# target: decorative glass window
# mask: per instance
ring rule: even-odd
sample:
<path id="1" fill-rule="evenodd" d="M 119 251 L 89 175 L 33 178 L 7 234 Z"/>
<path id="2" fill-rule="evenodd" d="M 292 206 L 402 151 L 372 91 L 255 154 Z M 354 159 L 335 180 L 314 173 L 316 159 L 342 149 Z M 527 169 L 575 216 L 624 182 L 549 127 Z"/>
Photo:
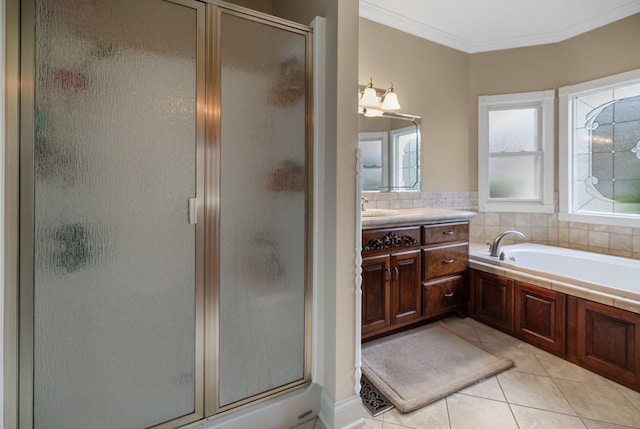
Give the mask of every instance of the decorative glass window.
<path id="1" fill-rule="evenodd" d="M 540 212 L 553 213 L 553 139 L 554 91 L 535 92 L 479 97 L 479 205 L 481 211 Z"/>
<path id="2" fill-rule="evenodd" d="M 420 133 L 416 131 L 417 124 L 407 127 L 390 131 L 392 146 L 392 168 L 393 186 L 405 190 L 419 190 L 419 170 L 420 156 L 419 149 L 420 145 L 418 140 Z"/>
<path id="3" fill-rule="evenodd" d="M 560 209 L 561 219 L 597 223 L 638 226 L 640 218 L 640 70 L 625 73 L 559 89 L 561 114 L 560 121 Z"/>

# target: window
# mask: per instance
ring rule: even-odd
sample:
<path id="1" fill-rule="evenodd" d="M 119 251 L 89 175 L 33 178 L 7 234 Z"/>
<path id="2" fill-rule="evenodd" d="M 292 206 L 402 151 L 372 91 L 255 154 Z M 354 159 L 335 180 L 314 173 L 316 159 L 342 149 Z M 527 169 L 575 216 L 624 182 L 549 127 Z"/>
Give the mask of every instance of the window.
<path id="1" fill-rule="evenodd" d="M 640 70 L 620 74 L 559 89 L 559 122 L 560 220 L 632 226 L 640 226 Z"/>
<path id="2" fill-rule="evenodd" d="M 481 211 L 493 211 L 553 213 L 554 209 L 553 202 L 553 143 L 554 91 L 544 91 L 479 97 L 478 137 L 479 155 L 479 205 Z"/>
<path id="3" fill-rule="evenodd" d="M 361 176 L 361 185 L 363 191 L 377 191 L 389 187 L 389 178 L 388 171 L 385 167 L 388 163 L 388 132 L 365 132 L 359 133 L 359 146 L 361 150 L 362 169 Z"/>
<path id="4" fill-rule="evenodd" d="M 359 132 L 359 147 L 361 151 L 361 191 L 385 191 L 400 190 L 405 191 L 420 190 L 420 132 L 419 125 L 415 124 L 409 126 L 378 132 Z"/>

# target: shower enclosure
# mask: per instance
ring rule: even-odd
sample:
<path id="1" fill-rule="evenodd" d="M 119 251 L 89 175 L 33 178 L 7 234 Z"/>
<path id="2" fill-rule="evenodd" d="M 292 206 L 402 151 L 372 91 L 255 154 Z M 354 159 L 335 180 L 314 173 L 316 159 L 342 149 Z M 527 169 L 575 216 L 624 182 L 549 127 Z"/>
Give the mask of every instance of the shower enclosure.
<path id="1" fill-rule="evenodd" d="M 22 2 L 21 207 L 20 357 L 20 428 L 110 428 L 176 427 L 235 409 L 309 383 L 310 376 L 310 212 L 310 28 L 223 3 L 188 0 L 30 0 Z"/>

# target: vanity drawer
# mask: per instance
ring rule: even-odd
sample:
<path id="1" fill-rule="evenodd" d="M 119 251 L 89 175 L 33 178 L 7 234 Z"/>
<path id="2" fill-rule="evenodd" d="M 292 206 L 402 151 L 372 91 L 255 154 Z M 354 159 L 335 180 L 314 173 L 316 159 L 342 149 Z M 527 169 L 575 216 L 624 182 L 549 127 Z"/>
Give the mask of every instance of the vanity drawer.
<path id="1" fill-rule="evenodd" d="M 465 303 L 466 298 L 465 277 L 461 275 L 457 276 L 422 284 L 423 298 L 423 315 L 426 317 L 431 317 L 457 309 Z"/>
<path id="2" fill-rule="evenodd" d="M 384 250 L 394 250 L 415 247 L 420 245 L 420 226 L 411 227 L 387 228 L 364 230 L 362 232 L 362 253 Z"/>
<path id="3" fill-rule="evenodd" d="M 424 269 L 423 276 L 424 281 L 444 276 L 463 272 L 467 269 L 468 263 L 468 243 L 460 244 L 423 249 L 423 265 Z"/>
<path id="4" fill-rule="evenodd" d="M 454 223 L 431 225 L 427 225 L 423 226 L 423 243 L 429 245 L 452 242 L 467 242 L 469 234 L 468 229 L 468 222 L 462 222 L 460 223 Z"/>

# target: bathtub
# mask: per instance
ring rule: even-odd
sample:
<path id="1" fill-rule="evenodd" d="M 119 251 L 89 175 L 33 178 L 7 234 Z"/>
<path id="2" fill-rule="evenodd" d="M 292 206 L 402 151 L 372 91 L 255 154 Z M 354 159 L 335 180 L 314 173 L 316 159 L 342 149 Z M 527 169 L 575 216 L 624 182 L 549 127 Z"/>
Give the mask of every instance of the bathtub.
<path id="1" fill-rule="evenodd" d="M 640 260 L 631 259 L 563 248 L 538 244 L 524 243 L 504 246 L 500 249 L 504 254 L 504 260 L 489 256 L 489 250 L 472 250 L 469 255 L 469 264 L 471 268 L 490 272 L 517 280 L 521 280 L 550 289 L 613 306 L 640 313 Z"/>

